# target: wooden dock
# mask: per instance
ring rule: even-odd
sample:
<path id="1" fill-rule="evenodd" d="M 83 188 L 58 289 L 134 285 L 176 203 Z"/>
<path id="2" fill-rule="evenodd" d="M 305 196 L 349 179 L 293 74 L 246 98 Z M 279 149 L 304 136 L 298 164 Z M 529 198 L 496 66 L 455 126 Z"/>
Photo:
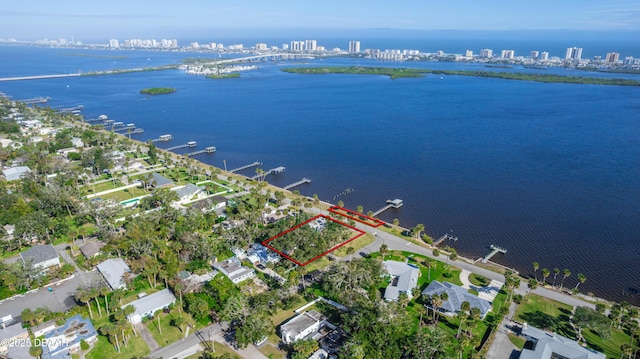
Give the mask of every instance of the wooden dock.
<path id="1" fill-rule="evenodd" d="M 36 98 L 25 99 L 23 100 L 18 100 L 18 102 L 21 102 L 27 105 L 34 104 L 47 103 L 50 99 L 50 97 L 38 97 Z"/>
<path id="2" fill-rule="evenodd" d="M 377 211 L 373 213 L 372 217 L 375 217 L 386 210 L 390 208 L 399 208 L 403 205 L 403 201 L 400 199 L 396 199 L 392 200 L 387 200 L 386 203 L 388 204 Z"/>
<path id="3" fill-rule="evenodd" d="M 432 243 L 432 246 L 437 246 L 439 245 L 446 240 L 450 240 L 454 241 L 454 242 L 458 240 L 458 237 L 455 237 L 447 233 L 448 234 L 445 234 Z"/>
<path id="4" fill-rule="evenodd" d="M 160 136 L 158 137 L 160 138 L 153 139 L 152 142 L 167 142 L 172 140 L 172 135 L 170 134 L 165 134 Z"/>
<path id="5" fill-rule="evenodd" d="M 230 170 L 229 172 L 233 173 L 256 166 L 258 166 L 262 165 L 262 163 L 258 161 L 255 161 L 255 162 Z"/>
<path id="6" fill-rule="evenodd" d="M 492 244 L 490 247 L 491 248 L 491 252 L 485 256 L 482 260 L 483 263 L 487 263 L 492 257 L 498 253 L 501 253 L 506 254 L 507 250 L 507 249 L 497 246 Z"/>
<path id="7" fill-rule="evenodd" d="M 202 150 L 197 151 L 184 154 L 186 155 L 184 156 L 188 156 L 188 157 L 204 153 L 212 153 L 216 152 L 216 147 L 212 146 L 209 146 Z"/>
<path id="8" fill-rule="evenodd" d="M 299 185 L 312 182 L 311 181 L 311 180 L 307 178 L 304 178 L 299 181 L 295 182 L 284 187 L 283 188 L 283 189 L 288 190 Z"/>
<path id="9" fill-rule="evenodd" d="M 196 147 L 197 144 L 196 141 L 189 141 L 188 143 L 170 147 L 164 150 L 171 151 L 177 149 L 190 147 L 188 148 Z"/>
<path id="10" fill-rule="evenodd" d="M 285 171 L 285 167 L 283 166 L 278 166 L 280 167 L 273 168 L 261 174 L 257 174 L 251 178 L 255 180 L 261 177 L 263 178 L 270 174 L 279 174 Z"/>

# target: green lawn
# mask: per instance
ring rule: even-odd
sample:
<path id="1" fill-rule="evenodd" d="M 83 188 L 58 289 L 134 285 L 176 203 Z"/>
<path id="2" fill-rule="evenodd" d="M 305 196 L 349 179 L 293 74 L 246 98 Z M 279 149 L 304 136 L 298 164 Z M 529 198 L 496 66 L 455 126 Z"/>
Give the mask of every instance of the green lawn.
<path id="1" fill-rule="evenodd" d="M 374 242 L 375 238 L 371 234 L 367 233 L 337 249 L 332 253 L 339 257 L 343 257 L 348 256 L 346 252 L 348 247 L 354 248 L 354 255 L 357 257 L 358 250 Z"/>
<path id="2" fill-rule="evenodd" d="M 571 306 L 558 302 L 533 294 L 531 294 L 527 300 L 518 306 L 514 320 L 524 323 L 525 322 L 537 328 L 552 330 L 564 336 L 575 339 L 575 333 L 569 325 L 569 317 L 572 310 Z"/>
<path id="3" fill-rule="evenodd" d="M 152 335 L 158 344 L 163 347 L 182 339 L 184 335 L 180 328 L 171 325 L 171 320 L 180 316 L 179 311 L 176 309 L 167 314 L 160 312 L 155 314 L 160 316 L 160 324 L 162 333 L 159 332 L 158 327 L 158 321 L 156 317 L 151 321 L 146 322 L 146 325 Z M 189 314 L 184 312 L 182 314 L 187 322 L 194 323 L 194 322 Z M 186 331 L 186 325 L 184 327 Z"/>
<path id="4" fill-rule="evenodd" d="M 301 296 L 288 308 L 290 309 L 281 310 L 276 313 L 270 317 L 271 320 L 275 326 L 279 325 L 284 321 L 294 316 L 295 314 L 294 310 L 302 306 L 308 302 Z"/>
<path id="5" fill-rule="evenodd" d="M 150 351 L 145 341 L 139 336 L 131 335 L 128 342 L 128 346 L 121 345 L 121 351 L 119 354 L 112 343 L 111 345 L 106 336 L 99 335 L 98 339 L 93 348 L 85 357 L 88 359 L 106 359 L 121 358 L 144 357 L 149 356 Z"/>
<path id="6" fill-rule="evenodd" d="M 126 200 L 147 194 L 143 189 L 139 188 L 130 188 L 106 194 L 100 196 L 100 198 L 105 199 L 112 199 L 118 202 L 126 201 Z"/>
<path id="7" fill-rule="evenodd" d="M 597 333 L 589 329 L 583 329 L 582 333 L 589 347 L 605 354 L 607 358 L 613 358 L 617 359 L 621 357 L 622 353 L 621 348 L 621 344 L 630 344 L 630 337 L 623 331 L 615 328 L 611 328 L 611 338 L 603 338 Z"/>
<path id="8" fill-rule="evenodd" d="M 262 354 L 271 359 L 285 359 L 287 354 L 283 352 L 273 346 L 269 343 L 266 343 L 260 347 L 259 350 Z"/>
<path id="9" fill-rule="evenodd" d="M 490 284 L 490 280 L 489 279 L 485 277 L 475 273 L 471 273 L 469 276 L 469 281 L 473 284 L 477 286 L 484 287 L 488 286 Z"/>
<path id="10" fill-rule="evenodd" d="M 509 340 L 519 349 L 523 349 L 526 342 L 527 341 L 523 338 L 513 334 L 509 334 Z"/>
<path id="11" fill-rule="evenodd" d="M 218 342 L 214 342 L 214 348 L 216 356 L 220 356 L 224 354 L 231 354 L 233 358 L 237 359 L 241 359 L 243 358 L 229 347 L 223 344 Z"/>
<path id="12" fill-rule="evenodd" d="M 106 182 L 93 185 L 89 184 L 83 187 L 83 190 L 84 194 L 90 194 L 97 193 L 117 188 L 123 186 L 123 185 L 119 180 L 115 180 L 115 184 L 111 181 Z"/>

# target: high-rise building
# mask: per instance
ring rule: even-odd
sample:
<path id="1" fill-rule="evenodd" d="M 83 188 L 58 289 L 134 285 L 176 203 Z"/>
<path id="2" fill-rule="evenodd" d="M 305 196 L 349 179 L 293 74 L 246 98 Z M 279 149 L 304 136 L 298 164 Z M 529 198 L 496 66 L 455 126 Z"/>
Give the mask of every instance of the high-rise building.
<path id="1" fill-rule="evenodd" d="M 293 51 L 303 51 L 305 45 L 305 41 L 291 41 L 290 46 L 290 50 Z"/>
<path id="2" fill-rule="evenodd" d="M 543 61 L 547 61 L 549 58 L 549 53 L 545 51 L 543 51 L 540 56 L 540 60 Z"/>
<path id="3" fill-rule="evenodd" d="M 535 50 L 532 50 L 530 54 L 530 58 L 534 60 L 537 60 L 539 56 L 539 51 Z"/>
<path id="4" fill-rule="evenodd" d="M 483 58 L 491 58 L 492 56 L 492 50 L 490 49 L 481 49 L 480 52 L 480 57 Z"/>
<path id="5" fill-rule="evenodd" d="M 515 51 L 513 50 L 502 50 L 501 53 L 501 58 L 504 59 L 513 59 L 515 54 Z"/>
<path id="6" fill-rule="evenodd" d="M 349 53 L 359 53 L 360 51 L 360 41 L 349 41 Z"/>
<path id="7" fill-rule="evenodd" d="M 119 43 L 117 39 L 111 39 L 109 42 L 110 49 L 111 48 L 119 48 Z"/>
<path id="8" fill-rule="evenodd" d="M 609 64 L 618 63 L 620 54 L 615 52 L 609 52 L 611 53 L 607 53 L 606 59 L 606 63 L 611 63 Z"/>
<path id="9" fill-rule="evenodd" d="M 565 60 L 572 60 L 577 61 L 581 60 L 582 51 L 583 49 L 581 48 L 573 47 L 571 48 L 567 48 L 566 54 L 565 56 Z"/>
<path id="10" fill-rule="evenodd" d="M 305 43 L 305 50 L 308 51 L 316 51 L 317 45 L 317 44 L 316 40 L 306 40 Z"/>
<path id="11" fill-rule="evenodd" d="M 258 43 L 255 45 L 255 49 L 258 51 L 262 51 L 267 50 L 267 44 L 265 43 Z"/>
<path id="12" fill-rule="evenodd" d="M 471 58 L 472 56 L 473 58 L 473 51 L 471 50 L 466 50 L 465 53 L 465 57 Z"/>

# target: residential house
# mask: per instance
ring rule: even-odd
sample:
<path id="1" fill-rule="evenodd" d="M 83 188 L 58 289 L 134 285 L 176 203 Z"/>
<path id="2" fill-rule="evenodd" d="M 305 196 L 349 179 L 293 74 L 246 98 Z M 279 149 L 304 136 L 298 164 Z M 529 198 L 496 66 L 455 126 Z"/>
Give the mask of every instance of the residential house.
<path id="1" fill-rule="evenodd" d="M 2 353 L 6 353 L 9 349 L 9 344 L 14 340 L 30 338 L 27 329 L 23 328 L 21 324 L 17 323 L 9 326 L 4 325 L 0 326 L 0 358 Z"/>
<path id="2" fill-rule="evenodd" d="M 134 307 L 135 311 L 127 317 L 131 323 L 136 324 L 142 322 L 142 318 L 153 316 L 154 313 L 160 310 L 167 308 L 176 301 L 175 295 L 168 289 L 163 289 L 163 290 L 141 298 L 130 303 L 122 307 L 125 307 L 130 305 Z"/>
<path id="3" fill-rule="evenodd" d="M 97 340 L 97 332 L 90 320 L 78 314 L 68 319 L 63 326 L 59 327 L 45 335 L 46 343 L 42 348 L 42 359 L 49 359 L 70 358 L 72 353 L 76 353 L 80 351 L 80 345 L 83 340 L 89 344 L 91 344 Z"/>
<path id="4" fill-rule="evenodd" d="M 21 253 L 20 254 L 22 260 L 25 265 L 31 264 L 35 268 L 47 269 L 47 268 L 55 266 L 60 266 L 60 262 L 58 254 L 54 247 L 50 244 L 46 245 L 36 245 Z"/>
<path id="5" fill-rule="evenodd" d="M 3 171 L 5 178 L 8 181 L 14 181 L 19 180 L 27 173 L 31 172 L 30 168 L 26 166 L 16 166 L 18 167 L 14 167 L 4 168 Z"/>
<path id="6" fill-rule="evenodd" d="M 73 147 L 77 148 L 81 148 L 84 147 L 84 143 L 83 142 L 80 138 L 76 137 L 72 137 L 71 139 L 71 143 Z"/>
<path id="7" fill-rule="evenodd" d="M 491 309 L 491 304 L 489 301 L 482 299 L 475 295 L 468 292 L 468 290 L 460 286 L 458 286 L 448 282 L 441 282 L 433 280 L 421 294 L 428 296 L 439 295 L 446 292 L 448 296 L 447 300 L 442 302 L 442 304 L 438 310 L 446 315 L 452 316 L 457 312 L 461 310 L 461 304 L 465 301 L 469 303 L 471 308 L 478 308 L 481 312 L 481 318 L 484 318 Z"/>
<path id="8" fill-rule="evenodd" d="M 112 258 L 104 261 L 97 265 L 98 270 L 104 278 L 107 283 L 112 290 L 122 288 L 126 288 L 126 284 L 124 280 L 125 273 L 130 273 L 131 271 L 129 267 L 122 258 Z"/>
<path id="9" fill-rule="evenodd" d="M 179 202 L 183 204 L 190 201 L 196 197 L 196 199 L 202 199 L 206 194 L 205 187 L 199 187 L 190 183 L 176 190 L 175 190 L 177 194 Z"/>
<path id="10" fill-rule="evenodd" d="M 56 324 L 55 320 L 50 320 L 30 328 L 33 335 L 36 338 L 43 336 L 52 331 L 56 328 Z"/>
<path id="11" fill-rule="evenodd" d="M 150 185 L 156 188 L 166 188 L 173 187 L 174 183 L 173 181 L 167 178 L 156 172 L 153 172 L 151 178 L 147 183 L 147 185 Z"/>
<path id="12" fill-rule="evenodd" d="M 315 219 L 308 223 L 309 226 L 316 231 L 323 231 L 325 228 L 327 223 L 327 219 L 323 217 L 319 217 Z"/>
<path id="13" fill-rule="evenodd" d="M 278 254 L 259 243 L 254 243 L 251 247 L 246 253 L 247 255 L 247 259 L 254 264 L 259 263 L 265 265 L 268 263 L 276 263 L 282 258 Z"/>
<path id="14" fill-rule="evenodd" d="M 553 359 L 557 358 L 570 359 L 603 359 L 607 358 L 604 354 L 581 346 L 578 342 L 557 334 L 541 330 L 524 323 L 522 328 L 521 335 L 527 339 L 524 347 L 521 351 L 519 359 Z"/>
<path id="15" fill-rule="evenodd" d="M 95 240 L 84 244 L 79 248 L 82 254 L 88 259 L 92 257 L 94 257 L 100 254 L 101 252 L 101 248 L 105 246 L 104 242 L 99 241 Z"/>
<path id="16" fill-rule="evenodd" d="M 314 334 L 319 330 L 324 318 L 320 313 L 314 310 L 311 310 L 298 315 L 294 317 L 280 327 L 281 337 L 285 344 L 290 344 L 303 339 Z"/>
<path id="17" fill-rule="evenodd" d="M 232 258 L 216 263 L 212 266 L 226 276 L 235 284 L 239 283 L 243 281 L 254 277 L 256 272 L 252 269 L 242 266 L 237 258 L 233 257 Z"/>
<path id="18" fill-rule="evenodd" d="M 387 260 L 383 262 L 383 267 L 391 277 L 390 282 L 385 290 L 384 297 L 386 301 L 397 301 L 399 297 L 400 293 L 406 293 L 409 299 L 413 297 L 412 291 L 417 286 L 420 273 L 419 267 L 403 262 Z"/>

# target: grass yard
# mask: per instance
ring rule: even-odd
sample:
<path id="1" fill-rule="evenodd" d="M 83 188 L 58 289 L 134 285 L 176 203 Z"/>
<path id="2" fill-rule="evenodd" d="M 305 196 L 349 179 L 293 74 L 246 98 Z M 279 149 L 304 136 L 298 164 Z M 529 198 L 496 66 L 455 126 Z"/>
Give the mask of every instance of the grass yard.
<path id="1" fill-rule="evenodd" d="M 89 184 L 83 187 L 82 190 L 82 194 L 90 194 L 97 193 L 117 188 L 123 186 L 123 185 L 119 180 L 115 180 L 115 184 L 111 181 L 101 183 L 93 185 Z"/>
<path id="2" fill-rule="evenodd" d="M 509 334 L 508 336 L 510 341 L 519 349 L 523 349 L 526 342 L 527 341 L 523 338 L 513 334 Z"/>
<path id="3" fill-rule="evenodd" d="M 371 234 L 368 233 L 348 243 L 334 251 L 333 254 L 339 257 L 343 257 L 347 256 L 347 248 L 350 247 L 354 248 L 354 255 L 357 257 L 358 250 L 370 244 L 376 240 Z"/>
<path id="4" fill-rule="evenodd" d="M 130 188 L 106 194 L 100 196 L 103 200 L 112 199 L 117 202 L 121 202 L 133 198 L 147 194 L 143 189 L 139 188 Z"/>
<path id="5" fill-rule="evenodd" d="M 569 317 L 572 310 L 571 306 L 539 296 L 531 294 L 526 302 L 519 305 L 515 316 L 515 320 L 523 323 L 525 322 L 535 327 L 542 329 L 546 329 L 554 331 L 564 336 L 575 339 L 575 333 L 569 324 Z"/>
<path id="6" fill-rule="evenodd" d="M 278 349 L 272 345 L 270 344 L 272 343 L 267 342 L 259 348 L 259 350 L 262 354 L 271 359 L 285 359 L 286 357 L 286 353 Z"/>
<path id="7" fill-rule="evenodd" d="M 623 331 L 615 328 L 611 328 L 611 338 L 603 338 L 597 333 L 589 329 L 583 329 L 582 333 L 589 347 L 605 354 L 607 358 L 620 358 L 622 355 L 621 346 L 626 343 L 626 344 L 630 344 L 630 337 Z"/>
<path id="8" fill-rule="evenodd" d="M 473 284 L 477 286 L 484 287 L 488 286 L 490 284 L 490 280 L 489 279 L 485 277 L 475 273 L 471 273 L 469 276 L 469 281 Z"/>
<path id="9" fill-rule="evenodd" d="M 94 345 L 92 350 L 84 357 L 88 359 L 106 359 L 121 358 L 144 357 L 149 356 L 150 351 L 146 343 L 141 336 L 136 336 L 132 335 L 129 337 L 128 346 L 121 345 L 121 351 L 119 354 L 112 343 L 111 345 L 106 336 L 99 335 L 97 341 Z"/>
<path id="10" fill-rule="evenodd" d="M 162 312 L 155 313 L 160 316 L 160 325 L 162 333 L 159 332 L 158 327 L 158 321 L 157 316 L 154 320 L 150 320 L 145 324 L 158 344 L 163 347 L 184 338 L 184 334 L 181 329 L 172 325 L 171 324 L 172 319 L 180 317 L 180 315 L 177 309 L 167 314 Z M 183 317 L 187 322 L 194 323 L 194 322 L 190 315 L 183 311 Z M 184 325 L 184 329 L 186 330 L 186 325 Z M 193 332 L 192 328 L 191 332 Z"/>

